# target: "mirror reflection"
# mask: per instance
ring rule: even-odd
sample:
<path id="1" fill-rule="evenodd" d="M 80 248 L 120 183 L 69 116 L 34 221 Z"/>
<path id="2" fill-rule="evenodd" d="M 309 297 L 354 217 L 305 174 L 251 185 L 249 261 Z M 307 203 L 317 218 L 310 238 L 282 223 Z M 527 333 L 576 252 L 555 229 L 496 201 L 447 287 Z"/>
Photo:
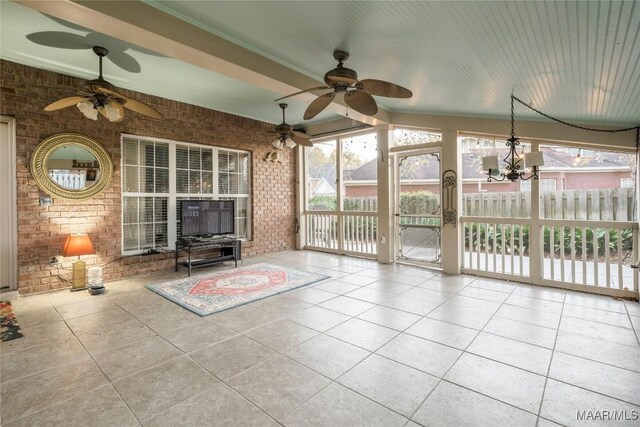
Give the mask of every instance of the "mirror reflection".
<path id="1" fill-rule="evenodd" d="M 98 181 L 100 174 L 100 164 L 97 158 L 87 149 L 79 145 L 68 144 L 56 147 L 48 157 L 46 166 L 48 175 L 53 182 L 64 189 L 73 190 L 79 190 L 91 187 Z"/>

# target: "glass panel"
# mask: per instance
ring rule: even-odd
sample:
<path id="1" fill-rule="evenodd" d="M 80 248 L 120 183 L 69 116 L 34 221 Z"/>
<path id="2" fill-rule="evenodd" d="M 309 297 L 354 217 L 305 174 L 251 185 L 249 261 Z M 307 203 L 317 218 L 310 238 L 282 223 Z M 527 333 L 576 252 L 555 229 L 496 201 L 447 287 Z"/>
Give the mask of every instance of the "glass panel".
<path id="1" fill-rule="evenodd" d="M 240 175 L 239 178 L 239 183 L 238 194 L 248 194 L 248 179 L 247 175 Z"/>
<path id="2" fill-rule="evenodd" d="M 221 150 L 219 150 L 218 155 L 218 166 L 219 172 L 226 172 L 230 169 L 229 168 L 228 166 L 229 162 L 228 152 Z"/>
<path id="3" fill-rule="evenodd" d="M 411 260 L 417 260 L 425 262 L 436 263 L 440 262 L 440 226 L 431 226 L 413 227 L 409 225 L 400 228 L 400 258 Z"/>
<path id="4" fill-rule="evenodd" d="M 306 180 L 307 209 L 312 210 L 337 210 L 336 179 L 336 140 L 329 141 L 314 143 L 313 147 L 305 148 Z"/>
<path id="5" fill-rule="evenodd" d="M 199 170 L 197 171 L 190 171 L 189 174 L 189 192 L 192 193 L 199 193 L 201 192 L 200 187 L 200 172 Z"/>
<path id="6" fill-rule="evenodd" d="M 373 212 L 377 211 L 377 154 L 378 154 L 376 134 L 369 134 L 342 140 L 342 158 L 343 178 L 342 182 L 343 200 L 343 209 L 346 211 L 369 211 Z"/>
<path id="7" fill-rule="evenodd" d="M 239 169 L 239 162 L 238 153 L 236 152 L 229 152 L 228 156 L 229 156 L 228 170 L 231 172 L 237 172 Z"/>
<path id="8" fill-rule="evenodd" d="M 138 144 L 137 140 L 124 139 L 123 146 L 123 163 L 126 165 L 138 165 Z"/>
<path id="9" fill-rule="evenodd" d="M 153 222 L 154 218 L 154 211 L 153 213 L 154 205 L 154 197 L 141 197 L 140 200 L 140 204 L 139 221 L 142 223 Z"/>
<path id="10" fill-rule="evenodd" d="M 168 169 L 169 163 L 169 148 L 168 144 L 164 143 L 156 143 L 155 148 L 155 167 L 167 167 Z"/>
<path id="11" fill-rule="evenodd" d="M 155 198 L 155 211 L 154 220 L 157 222 L 167 222 L 168 218 L 167 201 L 169 200 L 166 198 Z"/>
<path id="12" fill-rule="evenodd" d="M 178 169 L 177 171 L 176 169 L 176 191 L 179 193 L 187 193 L 189 189 L 188 182 L 188 171 L 186 170 L 182 170 Z"/>
<path id="13" fill-rule="evenodd" d="M 154 142 L 144 141 L 140 141 L 140 166 L 153 166 L 155 162 L 154 157 L 155 148 L 154 147 Z"/>
<path id="14" fill-rule="evenodd" d="M 189 148 L 189 168 L 192 170 L 198 170 L 201 168 L 200 149 L 198 148 Z"/>
<path id="15" fill-rule="evenodd" d="M 526 190 L 531 186 L 520 179 L 515 182 L 507 180 L 488 182 L 488 175 L 482 168 L 482 158 L 486 156 L 497 156 L 500 169 L 495 178 L 500 178 L 499 172 L 505 172 L 505 159 L 510 153 L 505 141 L 491 138 L 465 136 L 459 138 L 462 150 L 462 214 L 466 216 L 486 216 L 501 217 L 530 218 L 530 191 Z M 516 149 L 521 158 L 525 153 L 530 151 L 530 144 L 521 140 L 521 145 Z M 522 169 L 524 165 L 521 159 Z M 527 172 L 524 176 L 530 176 Z"/>
<path id="16" fill-rule="evenodd" d="M 124 166 L 123 175 L 123 192 L 139 192 L 139 176 L 138 178 L 139 168 L 136 166 Z"/>
<path id="17" fill-rule="evenodd" d="M 154 227 L 153 223 L 149 224 L 144 224 L 140 225 L 139 229 L 140 235 L 140 248 L 149 248 L 154 246 L 154 233 L 153 231 Z"/>
<path id="18" fill-rule="evenodd" d="M 433 132 L 421 130 L 409 129 L 396 128 L 393 135 L 394 141 L 394 145 L 399 146 L 412 145 L 436 142 L 441 141 L 442 137 L 442 134 L 438 132 Z"/>
<path id="19" fill-rule="evenodd" d="M 161 169 L 159 168 L 155 170 L 156 188 L 156 193 L 169 193 L 169 169 Z"/>
<path id="20" fill-rule="evenodd" d="M 156 246 L 167 246 L 168 243 L 167 224 L 166 222 L 162 223 L 156 223 L 155 226 L 155 242 Z"/>
<path id="21" fill-rule="evenodd" d="M 229 175 L 227 174 L 219 174 L 219 193 L 222 194 L 228 194 L 229 192 Z"/>
<path id="22" fill-rule="evenodd" d="M 238 153 L 239 157 L 239 166 L 238 171 L 243 174 L 247 173 L 249 169 L 249 164 L 248 166 L 249 160 L 249 155 L 246 153 Z"/>
<path id="23" fill-rule="evenodd" d="M 400 182 L 400 214 L 404 215 L 401 219 L 402 224 L 427 224 L 431 225 L 439 223 L 440 209 L 440 153 L 430 153 L 401 158 L 398 171 Z"/>
<path id="24" fill-rule="evenodd" d="M 127 251 L 132 250 L 138 250 L 138 224 L 133 224 L 131 225 L 123 225 L 123 250 Z"/>
<path id="25" fill-rule="evenodd" d="M 211 171 L 212 169 L 212 159 L 213 157 L 212 150 L 208 149 L 202 149 L 202 169 L 204 170 Z"/>
<path id="26" fill-rule="evenodd" d="M 141 186 L 142 192 L 153 193 L 154 191 L 154 168 L 150 167 L 142 167 L 141 170 L 141 181 L 142 179 Z"/>
<path id="27" fill-rule="evenodd" d="M 596 150 L 598 151 L 555 146 L 541 146 L 544 157 L 544 166 L 540 167 L 540 218 L 606 221 L 635 221 L 634 199 L 635 187 L 623 187 L 624 179 L 635 184 L 636 162 L 635 154 L 628 154 Z"/>
<path id="28" fill-rule="evenodd" d="M 229 174 L 229 189 L 228 193 L 231 194 L 238 194 L 238 187 L 239 175 L 234 173 L 235 174 Z"/>
<path id="29" fill-rule="evenodd" d="M 213 173 L 209 172 L 202 172 L 202 192 L 205 193 L 212 193 L 213 191 Z"/>
<path id="30" fill-rule="evenodd" d="M 138 223 L 138 197 L 123 197 L 123 223 L 125 224 Z"/>
<path id="31" fill-rule="evenodd" d="M 188 169 L 189 164 L 188 161 L 188 150 L 186 147 L 177 145 L 179 146 L 176 146 L 176 166 L 177 168 Z"/>

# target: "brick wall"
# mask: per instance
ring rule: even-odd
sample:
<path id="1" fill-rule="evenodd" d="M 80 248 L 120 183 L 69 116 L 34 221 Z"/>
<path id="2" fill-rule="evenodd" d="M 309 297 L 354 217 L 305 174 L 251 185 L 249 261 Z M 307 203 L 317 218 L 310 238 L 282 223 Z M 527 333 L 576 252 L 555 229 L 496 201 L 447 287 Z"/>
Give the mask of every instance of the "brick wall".
<path id="1" fill-rule="evenodd" d="M 262 158 L 266 152 L 273 150 L 270 124 L 153 96 L 122 90 L 124 94 L 151 105 L 163 114 L 164 119 L 156 121 L 125 109 L 125 119 L 119 123 L 111 123 L 100 117 L 97 122 L 87 119 L 74 107 L 52 112 L 44 112 L 43 108 L 55 100 L 73 95 L 83 88 L 83 80 L 6 61 L 0 61 L 0 113 L 16 119 L 18 239 L 19 293 L 31 293 L 69 287 L 62 279 L 69 280 L 71 275 L 69 268 L 75 259 L 66 259 L 61 270 L 48 266 L 49 257 L 59 255 L 65 238 L 69 233 L 88 232 L 98 253 L 84 258 L 88 265 L 105 265 L 104 276 L 106 281 L 163 270 L 170 270 L 173 266 L 172 254 L 129 257 L 121 260 L 121 210 L 120 134 L 125 133 L 223 147 L 247 150 L 252 153 L 252 242 L 243 242 L 243 257 L 294 248 L 295 195 L 294 188 L 295 159 L 290 150 L 282 150 L 282 163 L 263 162 Z M 38 198 L 42 194 L 28 170 L 30 156 L 39 142 L 52 135 L 64 132 L 80 133 L 97 141 L 110 153 L 115 169 L 113 180 L 100 195 L 84 201 L 71 201 L 55 198 L 53 206 L 40 207 Z"/>

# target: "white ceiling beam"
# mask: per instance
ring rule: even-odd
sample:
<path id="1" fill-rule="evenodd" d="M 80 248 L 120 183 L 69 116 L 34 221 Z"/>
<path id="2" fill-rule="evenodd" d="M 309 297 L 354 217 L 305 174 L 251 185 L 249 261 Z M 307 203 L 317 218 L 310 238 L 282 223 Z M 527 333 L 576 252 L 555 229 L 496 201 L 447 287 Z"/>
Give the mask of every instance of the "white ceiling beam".
<path id="1" fill-rule="evenodd" d="M 324 83 L 292 69 L 152 7 L 139 1 L 93 1 L 71 0 L 47 0 L 43 1 L 17 0 L 19 4 L 150 50 L 264 89 L 275 93 L 274 99 L 306 88 L 319 86 Z M 381 110 L 372 118 L 348 108 L 348 117 L 372 125 L 388 123 L 388 112 Z M 344 100 L 340 99 L 327 106 L 328 110 L 341 115 L 347 115 Z M 310 102 L 316 97 L 312 94 L 301 94 L 298 99 L 304 99 Z"/>

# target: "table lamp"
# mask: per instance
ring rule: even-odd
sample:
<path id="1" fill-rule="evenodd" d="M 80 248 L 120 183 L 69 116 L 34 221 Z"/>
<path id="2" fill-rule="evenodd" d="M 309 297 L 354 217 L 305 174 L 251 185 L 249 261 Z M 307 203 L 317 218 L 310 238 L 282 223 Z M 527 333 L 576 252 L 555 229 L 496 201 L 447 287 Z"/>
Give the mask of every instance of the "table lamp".
<path id="1" fill-rule="evenodd" d="M 73 265 L 73 275 L 71 291 L 86 289 L 86 266 L 85 262 L 80 260 L 80 256 L 85 255 L 95 254 L 95 250 L 91 241 L 87 234 L 76 234 L 68 236 L 63 247 L 62 256 L 66 257 L 73 256 L 78 256 L 78 260 Z"/>

